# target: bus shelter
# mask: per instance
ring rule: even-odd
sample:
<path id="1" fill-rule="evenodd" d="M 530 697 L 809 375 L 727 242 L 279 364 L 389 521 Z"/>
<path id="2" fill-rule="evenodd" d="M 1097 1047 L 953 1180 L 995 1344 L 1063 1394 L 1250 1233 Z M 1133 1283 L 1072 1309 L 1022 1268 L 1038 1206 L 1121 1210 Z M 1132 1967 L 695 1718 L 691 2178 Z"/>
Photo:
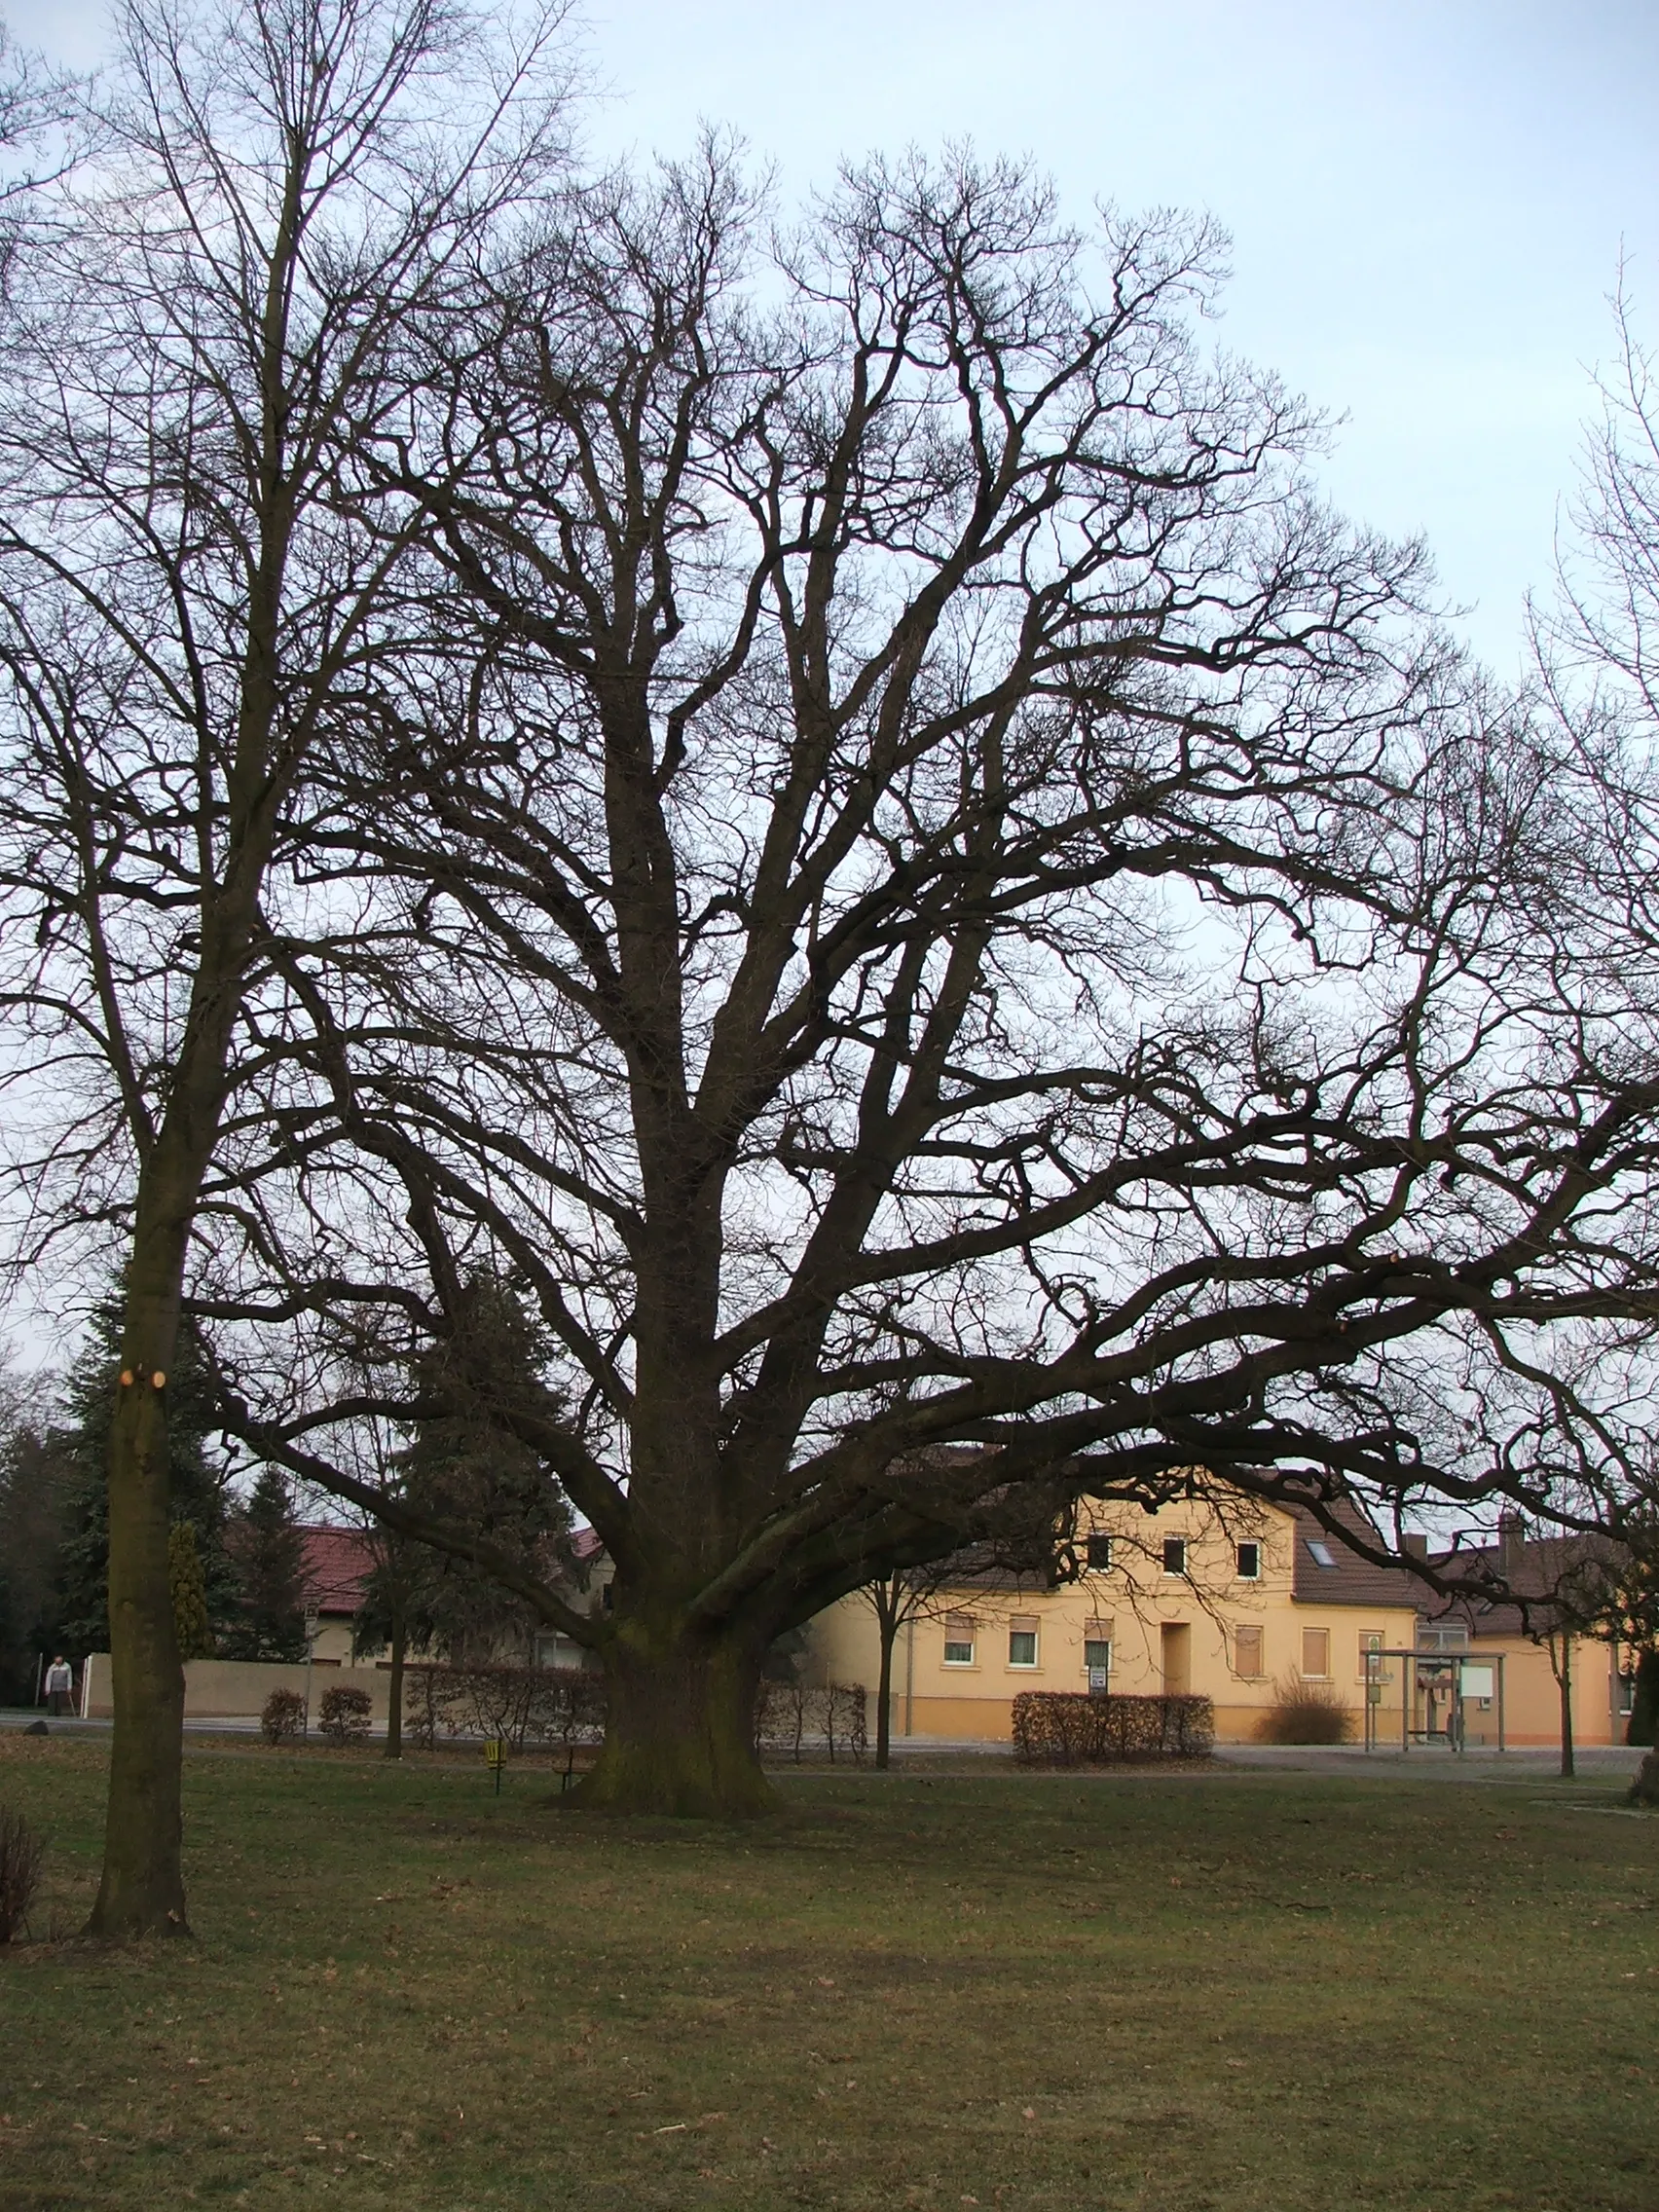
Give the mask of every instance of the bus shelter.
<path id="1" fill-rule="evenodd" d="M 1504 1750 L 1503 1655 L 1399 1649 L 1368 1649 L 1365 1662 L 1364 1748 L 1408 1751 L 1415 1746 L 1441 1746 L 1459 1754 L 1470 1749 Z"/>

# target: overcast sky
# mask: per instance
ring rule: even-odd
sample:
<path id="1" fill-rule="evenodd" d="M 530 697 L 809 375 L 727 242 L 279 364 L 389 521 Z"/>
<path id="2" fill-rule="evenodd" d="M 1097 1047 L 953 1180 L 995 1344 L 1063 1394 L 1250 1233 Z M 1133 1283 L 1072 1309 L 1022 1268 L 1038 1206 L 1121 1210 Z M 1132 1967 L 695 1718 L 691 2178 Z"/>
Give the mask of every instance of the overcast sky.
<path id="1" fill-rule="evenodd" d="M 1505 674 L 1515 669 L 1525 589 L 1547 583 L 1559 498 L 1570 485 L 1592 367 L 1609 352 L 1607 302 L 1622 249 L 1641 328 L 1659 335 L 1659 5 L 1649 0 L 590 0 L 586 37 L 596 77 L 607 92 L 592 130 L 602 148 L 682 148 L 701 117 L 734 125 L 795 191 L 827 179 L 839 156 L 970 135 L 982 150 L 1031 153 L 1053 173 L 1080 219 L 1098 199 L 1207 208 L 1235 237 L 1235 272 L 1220 335 L 1346 420 L 1326 474 L 1334 496 L 1354 514 L 1392 533 L 1426 533 L 1451 601 L 1474 607 L 1467 631 Z M 24 40 L 86 62 L 102 41 L 103 0 L 9 0 L 12 26 Z"/>

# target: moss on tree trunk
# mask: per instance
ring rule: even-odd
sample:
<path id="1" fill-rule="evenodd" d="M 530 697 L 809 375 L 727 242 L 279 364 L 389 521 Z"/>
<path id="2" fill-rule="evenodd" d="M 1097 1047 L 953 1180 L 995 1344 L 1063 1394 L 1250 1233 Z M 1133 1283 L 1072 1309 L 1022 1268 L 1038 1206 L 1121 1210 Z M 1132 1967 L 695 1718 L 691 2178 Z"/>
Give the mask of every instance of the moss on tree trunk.
<path id="1" fill-rule="evenodd" d="M 775 1799 L 761 1768 L 754 1731 L 762 1646 L 756 1639 L 729 1630 L 695 1635 L 637 1618 L 621 1623 L 606 1650 L 608 1704 L 605 1744 L 594 1769 L 580 1782 L 571 1801 L 586 1808 L 625 1813 L 733 1820 L 753 1818 L 774 1809 Z"/>

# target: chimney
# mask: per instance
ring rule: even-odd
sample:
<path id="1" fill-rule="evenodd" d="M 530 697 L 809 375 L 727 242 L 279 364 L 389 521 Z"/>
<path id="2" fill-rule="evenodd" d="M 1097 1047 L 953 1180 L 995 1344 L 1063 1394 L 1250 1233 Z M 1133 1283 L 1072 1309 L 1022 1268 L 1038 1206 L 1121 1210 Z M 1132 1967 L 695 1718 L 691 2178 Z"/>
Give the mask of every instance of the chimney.
<path id="1" fill-rule="evenodd" d="M 1499 1572 L 1507 1578 L 1515 1573 L 1521 1567 L 1525 1545 L 1525 1526 L 1523 1518 L 1519 1512 L 1508 1510 L 1500 1514 L 1498 1525 L 1497 1565 Z"/>
<path id="2" fill-rule="evenodd" d="M 1425 1533 L 1414 1532 L 1405 1532 L 1401 1539 L 1403 1551 L 1408 1557 L 1420 1560 L 1426 1560 L 1428 1551 L 1428 1538 Z"/>

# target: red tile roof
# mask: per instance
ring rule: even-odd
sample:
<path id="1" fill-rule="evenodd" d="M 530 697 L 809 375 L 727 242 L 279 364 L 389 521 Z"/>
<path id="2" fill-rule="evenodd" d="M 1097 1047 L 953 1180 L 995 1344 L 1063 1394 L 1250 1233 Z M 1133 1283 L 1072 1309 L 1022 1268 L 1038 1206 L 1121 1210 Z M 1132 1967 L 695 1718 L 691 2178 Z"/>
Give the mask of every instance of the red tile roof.
<path id="1" fill-rule="evenodd" d="M 359 1529 L 328 1525 L 311 1525 L 301 1530 L 305 1545 L 305 1571 L 308 1600 L 320 1614 L 352 1616 L 361 1608 L 363 1586 L 377 1562 L 371 1535 Z"/>
<path id="2" fill-rule="evenodd" d="M 352 1617 L 362 1607 L 364 1584 L 378 1562 L 372 1534 L 360 1529 L 336 1525 L 307 1525 L 301 1530 L 305 1543 L 305 1569 L 308 1601 L 320 1614 Z M 584 1527 L 572 1532 L 570 1551 L 576 1562 L 584 1565 L 602 1556 L 604 1548 L 595 1530 Z"/>

